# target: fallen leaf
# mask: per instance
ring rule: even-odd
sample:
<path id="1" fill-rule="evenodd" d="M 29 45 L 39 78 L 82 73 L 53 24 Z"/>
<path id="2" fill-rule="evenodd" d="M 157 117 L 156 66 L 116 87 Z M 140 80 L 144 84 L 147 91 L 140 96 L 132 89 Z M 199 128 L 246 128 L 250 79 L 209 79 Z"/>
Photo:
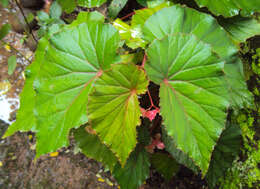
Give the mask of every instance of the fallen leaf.
<path id="1" fill-rule="evenodd" d="M 100 182 L 104 182 L 106 181 L 102 178 L 98 178 L 98 181 Z"/>
<path id="2" fill-rule="evenodd" d="M 55 157 L 59 155 L 59 152 L 52 152 L 51 154 L 50 152 L 50 157 Z"/>

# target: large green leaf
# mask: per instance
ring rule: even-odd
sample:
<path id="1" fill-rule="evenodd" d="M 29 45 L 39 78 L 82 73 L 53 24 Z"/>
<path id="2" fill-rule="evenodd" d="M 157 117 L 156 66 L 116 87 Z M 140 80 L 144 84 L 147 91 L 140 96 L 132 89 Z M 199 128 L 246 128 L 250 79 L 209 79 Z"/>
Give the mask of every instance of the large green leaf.
<path id="1" fill-rule="evenodd" d="M 20 107 L 18 111 L 17 110 L 16 121 L 11 125 L 10 125 L 4 136 L 5 137 L 11 136 L 13 134 L 18 131 L 26 132 L 29 131 L 36 131 L 36 122 L 35 117 L 33 112 L 35 104 L 35 92 L 33 88 L 33 82 L 35 78 L 39 72 L 41 66 L 44 60 L 44 51 L 48 43 L 47 39 L 43 37 L 39 43 L 35 56 L 35 60 L 34 63 L 27 67 L 26 72 L 25 70 L 26 75 L 26 79 L 24 87 L 20 95 Z"/>
<path id="2" fill-rule="evenodd" d="M 178 34 L 168 36 L 161 40 L 155 40 L 149 48 L 147 52 L 149 60 L 145 66 L 149 79 L 160 85 L 160 102 L 161 112 L 168 135 L 172 137 L 178 149 L 186 153 L 199 166 L 204 176 L 207 171 L 212 151 L 225 125 L 226 115 L 226 110 L 229 105 L 226 99 L 222 97 L 226 92 L 225 82 L 223 75 L 224 62 L 219 61 L 216 55 L 212 53 L 210 46 L 200 41 L 193 35 L 184 35 Z"/>
<path id="3" fill-rule="evenodd" d="M 225 175 L 226 170 L 232 166 L 232 163 L 237 155 L 239 153 L 242 140 L 241 133 L 239 126 L 233 123 L 229 122 L 226 129 L 223 132 L 214 150 L 212 157 L 212 161 L 211 161 L 209 170 L 206 177 L 209 184 L 210 188 L 216 188 L 216 184 L 218 183 L 219 179 Z"/>
<path id="4" fill-rule="evenodd" d="M 170 155 L 165 153 L 158 152 L 151 155 L 151 163 L 154 168 L 161 174 L 162 174 L 164 178 L 168 181 L 170 181 L 173 176 L 179 171 L 179 165 Z"/>
<path id="5" fill-rule="evenodd" d="M 184 33 L 193 34 L 200 40 L 211 45 L 213 49 L 217 54 L 223 58 L 235 54 L 237 51 L 236 47 L 233 44 L 228 35 L 219 25 L 215 19 L 211 16 L 207 14 L 201 13 L 193 9 L 187 7 L 183 7 L 179 5 L 176 5 L 171 7 L 162 9 L 152 16 L 145 22 L 143 30 L 145 39 L 151 42 L 155 39 L 162 39 L 166 35 L 178 33 Z"/>
<path id="6" fill-rule="evenodd" d="M 200 7 L 207 7 L 213 14 L 218 15 L 216 16 L 222 15 L 225 17 L 231 17 L 239 14 L 239 13 L 241 10 L 244 15 L 249 15 L 253 13 L 255 11 L 260 11 L 260 1 L 258 0 L 219 0 L 215 1 L 203 0 L 195 0 Z"/>
<path id="7" fill-rule="evenodd" d="M 87 126 L 81 126 L 81 127 L 75 130 L 74 132 L 74 136 L 76 141 L 78 145 L 82 151 L 87 157 L 92 158 L 96 160 L 101 162 L 109 167 L 110 170 L 113 170 L 114 167 L 117 162 L 117 160 L 115 156 L 110 150 L 107 146 L 102 143 L 101 142 L 97 135 L 93 134 L 87 132 L 85 128 Z"/>
<path id="8" fill-rule="evenodd" d="M 102 71 L 109 69 L 111 64 L 115 62 L 117 57 L 116 52 L 119 42 L 119 35 L 114 27 L 98 22 L 92 22 L 87 24 L 85 23 L 79 25 L 65 30 L 54 35 L 48 40 L 48 44 L 45 49 L 43 57 L 44 61 L 36 78 L 34 84 L 36 95 L 35 114 L 37 118 L 37 153 L 37 157 L 42 154 L 54 151 L 68 144 L 68 134 L 71 128 L 77 127 L 87 122 L 86 110 L 86 106 L 88 99 L 88 94 L 91 88 L 93 81 L 99 76 Z"/>
<path id="9" fill-rule="evenodd" d="M 105 3 L 107 0 L 77 0 L 79 6 L 88 7 L 86 8 L 98 7 Z"/>
<path id="10" fill-rule="evenodd" d="M 260 35 L 260 23 L 256 20 L 252 18 L 245 18 L 237 16 L 237 17 L 225 19 L 219 19 L 218 21 L 231 36 L 234 41 L 238 43 L 244 42 L 249 38 L 256 35 Z"/>
<path id="11" fill-rule="evenodd" d="M 122 189 L 137 189 L 149 176 L 150 168 L 150 164 L 149 155 L 145 150 L 143 146 L 137 145 L 136 149 L 132 152 L 125 166 L 123 167 L 118 163 L 115 167 L 113 173 L 114 178 L 116 179 Z"/>
<path id="12" fill-rule="evenodd" d="M 181 5 L 176 5 L 171 7 L 162 9 L 152 16 L 146 21 L 143 29 L 144 37 L 147 41 L 151 42 L 155 39 L 161 39 L 167 35 L 181 33 L 193 34 L 200 40 L 206 43 L 211 45 L 213 50 L 220 56 L 220 58 L 228 62 L 230 61 L 230 57 L 236 56 L 238 50 L 231 40 L 229 36 L 212 16 L 199 12 L 190 8 L 179 6 Z M 247 87 L 245 82 L 243 73 L 238 76 L 235 70 L 240 69 L 240 61 L 237 57 L 236 62 L 232 62 L 234 68 L 236 69 L 233 71 L 229 71 L 229 67 L 226 63 L 224 68 L 228 78 L 227 86 L 231 89 L 228 95 L 231 102 L 236 102 L 240 101 L 239 107 L 243 107 L 243 103 L 248 103 L 240 96 L 244 96 L 243 92 L 247 90 Z M 236 78 L 241 82 L 234 86 L 229 86 L 236 82 Z M 233 106 L 237 106 L 237 104 L 230 104 Z"/>
<path id="13" fill-rule="evenodd" d="M 118 158 L 121 164 L 124 165 L 129 155 L 136 145 L 136 128 L 140 123 L 140 119 L 141 113 L 137 95 L 141 94 L 145 92 L 148 84 L 144 71 L 132 64 L 120 64 L 112 67 L 111 71 L 106 72 L 96 81 L 94 91 L 89 95 L 88 112 L 88 116 L 92 127 L 98 134 L 102 142 L 106 144 L 115 154 Z"/>

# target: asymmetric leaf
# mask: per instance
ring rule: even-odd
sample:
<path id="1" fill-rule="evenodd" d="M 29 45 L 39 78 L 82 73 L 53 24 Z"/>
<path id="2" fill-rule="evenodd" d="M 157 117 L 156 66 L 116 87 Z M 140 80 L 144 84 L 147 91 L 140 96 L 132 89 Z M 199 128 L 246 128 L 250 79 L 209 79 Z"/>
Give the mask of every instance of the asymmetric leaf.
<path id="1" fill-rule="evenodd" d="M 107 0 L 77 0 L 79 6 L 88 7 L 86 8 L 98 7 L 105 3 Z"/>
<path id="2" fill-rule="evenodd" d="M 37 120 L 37 144 L 36 148 L 37 152 L 37 157 L 46 153 L 55 151 L 59 148 L 68 145 L 68 135 L 71 128 L 75 128 L 87 122 L 86 110 L 86 106 L 88 98 L 88 94 L 91 88 L 93 81 L 99 76 L 101 72 L 110 68 L 110 65 L 116 62 L 116 49 L 118 48 L 119 38 L 118 32 L 112 26 L 98 22 L 92 22 L 88 24 L 84 23 L 53 35 L 49 40 L 44 52 L 43 61 L 40 71 L 35 80 L 34 85 L 36 93 L 36 104 L 35 113 Z"/>
<path id="3" fill-rule="evenodd" d="M 216 184 L 218 183 L 218 179 L 224 176 L 227 169 L 231 167 L 234 160 L 236 156 L 238 156 L 240 149 L 242 139 L 240 130 L 239 125 L 237 125 L 233 123 L 228 123 L 227 127 L 223 132 L 216 146 L 212 155 L 212 161 L 211 161 L 209 170 L 206 177 L 208 181 L 210 188 L 216 188 Z"/>
<path id="4" fill-rule="evenodd" d="M 136 189 L 143 184 L 144 181 L 149 177 L 150 167 L 149 155 L 142 146 L 138 145 L 137 145 L 136 149 L 132 152 L 125 166 L 123 167 L 118 163 L 115 167 L 113 173 L 114 178 L 116 179 L 122 189 Z"/>
<path id="5" fill-rule="evenodd" d="M 212 46 L 212 50 L 218 54 L 220 58 L 227 62 L 229 61 L 230 57 L 237 56 L 238 49 L 233 43 L 230 38 L 230 37 L 217 22 L 213 17 L 207 14 L 201 13 L 191 8 L 183 7 L 179 5 L 176 5 L 171 7 L 162 9 L 148 19 L 143 27 L 144 37 L 147 41 L 151 42 L 155 39 L 161 39 L 167 35 L 179 33 L 193 34 L 200 40 Z M 231 89 L 228 95 L 231 102 L 238 101 L 241 96 L 244 96 L 243 91 L 247 91 L 247 88 L 243 74 L 237 75 L 236 71 L 228 71 L 229 67 L 226 67 L 227 64 L 225 64 L 224 70 L 230 74 L 225 76 L 227 76 L 229 81 L 226 85 L 229 85 L 236 82 L 235 79 L 239 78 L 240 83 L 236 83 L 239 85 L 231 86 L 227 86 Z M 240 60 L 236 59 L 239 61 L 232 63 L 236 70 L 240 68 Z M 241 102 L 239 106 L 243 107 L 243 103 L 247 103 L 244 98 L 239 100 Z M 236 106 L 236 104 L 231 104 L 231 106 Z"/>
<path id="6" fill-rule="evenodd" d="M 115 156 L 110 150 L 107 146 L 102 143 L 101 142 L 97 135 L 88 133 L 85 128 L 87 126 L 81 126 L 81 127 L 75 130 L 74 132 L 74 136 L 76 141 L 78 145 L 82 151 L 87 157 L 92 158 L 103 163 L 103 164 L 108 166 L 110 170 L 113 170 L 114 167 L 117 162 L 117 160 Z"/>
<path id="7" fill-rule="evenodd" d="M 205 0 L 195 0 L 200 7 L 207 7 L 213 14 L 218 15 L 216 16 L 222 15 L 225 17 L 231 17 L 239 14 L 240 11 L 242 11 L 242 14 L 245 15 L 250 15 L 255 11 L 260 11 L 260 1 L 258 0 L 215 0 L 217 1 L 211 0 L 213 1 Z"/>
<path id="8" fill-rule="evenodd" d="M 141 113 L 137 95 L 145 93 L 148 83 L 144 71 L 132 64 L 120 64 L 118 65 L 114 65 L 110 71 L 104 73 L 96 82 L 93 92 L 89 95 L 88 110 L 88 117 L 90 120 L 91 127 L 97 132 L 102 142 L 108 146 L 115 154 L 118 158 L 121 164 L 124 165 L 129 155 L 136 145 L 137 139 L 136 128 L 140 123 L 140 119 Z"/>
<path id="9" fill-rule="evenodd" d="M 225 125 L 226 115 L 226 110 L 229 104 L 223 96 L 226 92 L 225 82 L 223 75 L 224 62 L 219 61 L 216 55 L 212 53 L 210 46 L 200 41 L 193 35 L 185 35 L 178 34 L 168 36 L 161 40 L 155 40 L 149 48 L 147 52 L 149 60 L 145 66 L 149 79 L 155 83 L 160 85 L 160 101 L 161 113 L 168 135 L 172 137 L 177 147 L 189 156 L 202 171 L 203 176 L 207 171 L 212 151 Z"/>
<path id="10" fill-rule="evenodd" d="M 232 57 L 230 57 L 227 61 L 225 65 L 225 70 L 224 68 L 226 82 L 228 83 L 227 87 L 230 101 L 232 103 L 232 107 L 235 107 L 236 109 L 240 109 L 244 107 L 250 107 L 253 103 L 253 96 L 249 90 L 247 89 L 247 85 L 245 81 L 242 61 L 236 56 Z"/>
<path id="11" fill-rule="evenodd" d="M 234 41 L 239 43 L 247 41 L 245 40 L 256 35 L 260 35 L 260 22 L 252 18 L 245 18 L 237 16 L 237 17 L 225 19 L 219 19 L 218 21 L 231 36 Z"/>
<path id="12" fill-rule="evenodd" d="M 200 40 L 211 45 L 214 51 L 222 58 L 227 57 L 236 53 L 237 51 L 236 47 L 234 46 L 227 33 L 221 27 L 213 17 L 207 14 L 199 12 L 193 9 L 187 7 L 183 7 L 179 5 L 176 5 L 171 7 L 162 9 L 155 14 L 150 17 L 145 23 L 143 28 L 144 38 L 150 42 L 151 42 L 155 39 L 161 39 L 167 35 L 181 33 L 193 34 Z"/>
<path id="13" fill-rule="evenodd" d="M 36 120 L 33 112 L 35 104 L 35 92 L 33 88 L 33 82 L 35 78 L 39 72 L 41 66 L 44 60 L 44 51 L 48 43 L 49 42 L 45 39 L 47 38 L 42 38 L 39 43 L 35 56 L 35 60 L 34 63 L 27 67 L 26 72 L 25 70 L 26 79 L 24 87 L 20 95 L 20 107 L 18 111 L 17 110 L 16 120 L 13 124 L 9 126 L 4 136 L 5 137 L 11 136 L 13 134 L 18 131 L 24 132 L 31 131 L 36 131 Z"/>

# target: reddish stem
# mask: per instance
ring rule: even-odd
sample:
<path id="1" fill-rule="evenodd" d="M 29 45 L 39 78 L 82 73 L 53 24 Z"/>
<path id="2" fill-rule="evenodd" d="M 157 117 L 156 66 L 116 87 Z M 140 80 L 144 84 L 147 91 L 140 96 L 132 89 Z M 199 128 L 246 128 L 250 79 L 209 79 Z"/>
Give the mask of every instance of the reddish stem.
<path id="1" fill-rule="evenodd" d="M 130 13 L 125 16 L 119 19 L 123 20 L 127 19 L 129 17 L 134 15 L 135 13 L 136 12 L 132 12 Z"/>
<path id="2" fill-rule="evenodd" d="M 143 59 L 141 67 L 144 68 L 145 62 L 146 64 L 147 56 L 145 52 Z"/>
<path id="3" fill-rule="evenodd" d="M 150 94 L 149 88 L 147 92 L 149 97 L 150 103 L 151 105 L 149 109 L 150 109 L 155 106 L 154 105 L 151 95 Z"/>
<path id="4" fill-rule="evenodd" d="M 147 109 L 150 110 L 151 108 L 155 108 L 157 110 L 161 110 L 156 106 L 154 104 L 149 90 L 148 88 L 148 92 L 147 92 L 149 97 L 150 103 L 151 104 L 149 108 Z"/>
<path id="5" fill-rule="evenodd" d="M 134 12 L 132 12 L 121 18 L 119 19 L 123 20 L 127 19 L 129 17 L 134 15 L 135 14 L 135 10 Z M 147 9 L 145 8 L 141 8 L 143 9 L 138 9 L 140 10 Z"/>

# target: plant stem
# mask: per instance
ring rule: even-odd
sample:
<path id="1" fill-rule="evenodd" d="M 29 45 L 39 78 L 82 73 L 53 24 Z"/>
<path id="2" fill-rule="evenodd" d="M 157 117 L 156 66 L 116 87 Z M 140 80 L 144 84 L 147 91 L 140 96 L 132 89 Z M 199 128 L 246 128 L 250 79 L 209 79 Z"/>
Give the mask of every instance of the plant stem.
<path id="1" fill-rule="evenodd" d="M 119 19 L 123 20 L 127 19 L 129 17 L 134 15 L 135 14 L 135 10 L 134 12 L 132 12 L 121 18 Z M 147 9 L 145 8 L 141 8 L 143 9 L 138 9 L 140 10 Z"/>
<path id="2" fill-rule="evenodd" d="M 145 52 L 143 59 L 141 67 L 144 68 L 145 62 L 146 64 L 147 56 Z"/>
<path id="3" fill-rule="evenodd" d="M 19 9 L 22 14 L 27 26 L 28 26 L 30 34 L 31 34 L 33 38 L 36 43 L 38 42 L 31 29 L 28 21 L 20 4 L 17 0 L 14 0 Z"/>
<path id="4" fill-rule="evenodd" d="M 31 61 L 17 49 L 10 44 L 9 44 L 6 42 L 2 40 L 0 41 L 5 45 L 9 45 L 11 48 L 13 50 L 17 53 L 21 55 L 28 63 L 31 63 Z"/>

